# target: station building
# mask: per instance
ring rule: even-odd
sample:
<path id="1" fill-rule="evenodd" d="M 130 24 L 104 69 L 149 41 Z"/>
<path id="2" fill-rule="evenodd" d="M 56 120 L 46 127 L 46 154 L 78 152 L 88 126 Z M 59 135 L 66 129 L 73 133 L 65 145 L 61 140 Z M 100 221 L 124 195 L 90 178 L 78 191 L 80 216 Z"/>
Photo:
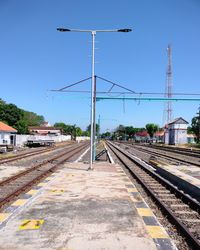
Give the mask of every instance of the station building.
<path id="1" fill-rule="evenodd" d="M 11 145 L 9 144 L 14 145 L 15 143 L 15 135 L 17 132 L 17 130 L 6 124 L 1 121 L 0 122 L 0 145 Z"/>
<path id="2" fill-rule="evenodd" d="M 172 122 L 168 123 L 165 127 L 165 135 L 164 140 L 165 138 L 165 144 L 174 145 L 180 144 L 184 144 L 188 143 L 187 136 L 187 128 L 189 123 L 184 119 L 181 117 L 174 119 Z"/>

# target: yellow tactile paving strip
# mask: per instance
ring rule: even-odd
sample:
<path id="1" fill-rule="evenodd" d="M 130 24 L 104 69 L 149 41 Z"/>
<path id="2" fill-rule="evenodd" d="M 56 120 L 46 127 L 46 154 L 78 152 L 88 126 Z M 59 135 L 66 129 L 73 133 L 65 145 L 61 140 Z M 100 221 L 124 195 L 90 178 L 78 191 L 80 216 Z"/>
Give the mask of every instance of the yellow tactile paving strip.
<path id="1" fill-rule="evenodd" d="M 127 188 L 128 193 L 134 192 L 138 192 L 136 188 Z"/>
<path id="2" fill-rule="evenodd" d="M 169 237 L 164 228 L 160 225 L 152 211 L 144 201 L 137 189 L 126 175 L 125 173 L 121 167 L 116 167 L 117 171 L 127 187 L 127 191 L 130 195 L 130 197 L 137 209 L 138 214 L 142 217 L 146 227 L 146 229 L 151 238 L 152 238 L 156 241 L 155 242 L 159 241 L 160 242 L 158 243 L 162 245 L 163 241 L 163 239 L 167 246 L 168 245 L 170 241 Z M 160 241 L 161 239 L 162 241 L 161 243 Z"/>
<path id="3" fill-rule="evenodd" d="M 47 185 L 47 182 L 43 183 L 40 183 L 36 186 L 42 187 Z"/>
<path id="4" fill-rule="evenodd" d="M 150 208 L 137 208 L 137 210 L 140 216 L 153 216 L 154 215 Z"/>
<path id="5" fill-rule="evenodd" d="M 6 209 L 4 213 L 0 213 L 0 227 L 1 225 L 1 224 L 6 223 L 9 219 L 15 212 L 18 208 L 22 207 L 28 203 L 36 194 L 39 194 L 41 188 L 46 186 L 51 179 L 55 178 L 55 174 L 53 173 L 52 175 L 48 177 L 32 189 L 23 195 L 22 194 L 22 199 L 19 199 L 15 201 L 7 208 Z M 10 211 L 8 212 L 6 212 L 6 211 Z"/>
<path id="6" fill-rule="evenodd" d="M 36 190 L 33 189 L 27 192 L 28 195 L 33 195 L 37 193 L 38 193 L 39 190 L 34 189 Z"/>
<path id="7" fill-rule="evenodd" d="M 12 202 L 12 206 L 23 206 L 27 201 L 27 199 L 20 199 L 16 200 L 13 204 Z"/>
<path id="8" fill-rule="evenodd" d="M 156 239 L 160 238 L 158 239 L 163 238 L 161 239 L 165 238 L 168 238 L 167 234 L 166 234 L 160 226 L 146 226 L 147 230 L 151 237 L 155 239 L 158 238 Z"/>
<path id="9" fill-rule="evenodd" d="M 10 217 L 11 213 L 0 213 L 0 222 L 4 222 L 6 220 Z"/>

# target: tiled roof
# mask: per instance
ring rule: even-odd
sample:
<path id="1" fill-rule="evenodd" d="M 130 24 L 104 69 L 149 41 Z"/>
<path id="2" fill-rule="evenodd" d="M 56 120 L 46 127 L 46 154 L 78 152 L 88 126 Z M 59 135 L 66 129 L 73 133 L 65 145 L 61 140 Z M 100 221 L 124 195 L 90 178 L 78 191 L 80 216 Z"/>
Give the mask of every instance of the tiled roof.
<path id="1" fill-rule="evenodd" d="M 163 136 L 164 135 L 164 131 L 158 131 L 153 135 L 158 136 Z"/>
<path id="2" fill-rule="evenodd" d="M 191 138 L 195 138 L 198 137 L 194 134 L 187 134 L 187 137 Z"/>
<path id="3" fill-rule="evenodd" d="M 181 117 L 179 117 L 168 123 L 169 125 L 172 124 L 176 123 L 179 124 L 188 124 L 188 122 L 184 119 Z"/>
<path id="4" fill-rule="evenodd" d="M 145 131 L 141 131 L 143 132 L 137 132 L 135 135 L 137 136 L 144 137 L 148 136 L 148 133 Z"/>
<path id="5" fill-rule="evenodd" d="M 0 132 L 17 132 L 17 130 L 6 124 L 0 121 Z"/>

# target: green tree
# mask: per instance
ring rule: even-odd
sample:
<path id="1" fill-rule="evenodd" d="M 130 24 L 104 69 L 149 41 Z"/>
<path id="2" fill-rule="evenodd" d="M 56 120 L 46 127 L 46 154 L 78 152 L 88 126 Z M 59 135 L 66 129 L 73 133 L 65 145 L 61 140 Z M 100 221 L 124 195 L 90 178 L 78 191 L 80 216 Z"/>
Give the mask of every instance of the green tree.
<path id="1" fill-rule="evenodd" d="M 107 131 L 108 132 L 106 132 L 102 134 L 101 133 L 101 138 L 106 138 L 111 137 L 111 133 Z"/>
<path id="2" fill-rule="evenodd" d="M 16 127 L 19 135 L 20 134 L 27 134 L 28 132 L 28 126 L 25 120 L 19 120 L 16 125 Z"/>
<path id="3" fill-rule="evenodd" d="M 37 126 L 41 125 L 44 121 L 44 117 L 40 115 L 37 115 L 36 113 L 23 110 L 23 120 L 25 120 L 29 127 L 30 126 Z"/>
<path id="4" fill-rule="evenodd" d="M 89 134 L 90 137 L 91 128 L 91 125 L 88 125 L 86 130 Z M 96 124 L 96 136 L 99 132 L 99 124 Z"/>
<path id="5" fill-rule="evenodd" d="M 82 131 L 80 127 L 76 127 L 75 131 L 76 129 L 76 136 L 81 136 L 82 135 Z"/>
<path id="6" fill-rule="evenodd" d="M 117 138 L 121 139 L 125 139 L 125 126 L 120 124 L 115 130 L 115 132 L 114 137 Z"/>
<path id="7" fill-rule="evenodd" d="M 89 135 L 90 135 L 88 131 L 82 131 L 82 136 L 86 136 L 89 137 Z"/>
<path id="8" fill-rule="evenodd" d="M 72 139 L 72 140 L 76 140 L 76 137 L 82 134 L 82 130 L 78 127 L 77 128 L 75 123 L 74 125 L 70 125 L 69 130 L 70 135 L 71 133 Z"/>
<path id="9" fill-rule="evenodd" d="M 0 104 L 4 104 L 5 106 L 6 102 L 4 100 L 0 98 Z"/>
<path id="10" fill-rule="evenodd" d="M 60 123 L 56 123 L 55 122 L 54 127 L 59 129 L 63 132 L 61 133 L 67 134 L 68 129 L 66 124 L 62 122 L 58 122 Z"/>
<path id="11" fill-rule="evenodd" d="M 187 133 L 190 134 L 194 134 L 194 132 L 191 126 L 188 126 L 187 129 Z"/>
<path id="12" fill-rule="evenodd" d="M 133 138 L 136 133 L 137 133 L 139 129 L 137 128 L 132 127 L 134 126 L 126 126 L 125 129 L 126 138 L 128 135 L 128 139 L 129 139 Z"/>
<path id="13" fill-rule="evenodd" d="M 144 128 L 134 128 L 133 126 L 129 126 L 119 125 L 115 130 L 115 131 L 112 136 L 113 139 L 129 139 L 133 138 L 136 133 L 139 132 L 147 130 Z"/>
<path id="14" fill-rule="evenodd" d="M 0 120 L 7 123 L 7 124 L 16 128 L 17 130 L 17 122 L 23 118 L 23 111 L 21 109 L 17 108 L 17 106 L 13 104 L 5 104 L 1 102 L 0 105 Z"/>
<path id="15" fill-rule="evenodd" d="M 16 105 L 12 104 L 8 104 L 4 101 L 1 98 L 0 100 L 0 120 L 17 129 L 18 133 L 23 134 L 28 133 L 28 126 L 36 126 L 40 125 L 41 122 L 44 122 L 44 117 L 42 116 L 40 116 L 35 113 L 23 110 L 17 107 Z"/>
<path id="16" fill-rule="evenodd" d="M 69 125 L 62 122 L 58 122 L 60 123 L 56 123 L 55 122 L 54 127 L 61 129 L 64 134 L 66 134 L 71 135 L 71 139 L 73 140 L 77 140 L 76 139 L 77 136 L 81 136 L 82 135 L 82 131 L 80 127 L 78 127 L 74 124 L 75 125 Z"/>
<path id="17" fill-rule="evenodd" d="M 200 110 L 199 112 L 199 116 L 193 117 L 192 120 L 191 126 L 192 130 L 197 137 L 197 143 L 199 143 L 200 141 Z"/>
<path id="18" fill-rule="evenodd" d="M 146 129 L 151 139 L 152 138 L 153 138 L 154 133 L 158 131 L 159 127 L 158 125 L 151 123 L 147 124 L 146 125 Z"/>

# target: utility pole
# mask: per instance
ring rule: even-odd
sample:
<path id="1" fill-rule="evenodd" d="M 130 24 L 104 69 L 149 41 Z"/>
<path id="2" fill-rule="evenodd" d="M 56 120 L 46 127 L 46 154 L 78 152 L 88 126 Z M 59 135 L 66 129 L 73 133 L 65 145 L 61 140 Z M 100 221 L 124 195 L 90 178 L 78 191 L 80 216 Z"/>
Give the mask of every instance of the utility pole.
<path id="1" fill-rule="evenodd" d="M 165 93 L 165 97 L 170 98 L 168 99 L 172 98 L 172 49 L 170 43 L 167 48 L 168 63 L 166 75 L 166 82 Z M 164 110 L 165 116 L 165 120 L 164 122 L 168 124 L 172 119 L 173 113 L 172 115 L 173 111 L 172 106 L 172 102 L 170 100 L 166 103 L 165 112 Z"/>
<path id="2" fill-rule="evenodd" d="M 93 163 L 95 161 L 96 155 L 96 144 L 95 146 L 96 142 L 96 104 L 95 106 L 96 102 L 96 75 L 94 75 L 94 94 L 93 99 L 94 97 L 93 102 L 93 157 L 92 155 L 93 159 Z"/>

